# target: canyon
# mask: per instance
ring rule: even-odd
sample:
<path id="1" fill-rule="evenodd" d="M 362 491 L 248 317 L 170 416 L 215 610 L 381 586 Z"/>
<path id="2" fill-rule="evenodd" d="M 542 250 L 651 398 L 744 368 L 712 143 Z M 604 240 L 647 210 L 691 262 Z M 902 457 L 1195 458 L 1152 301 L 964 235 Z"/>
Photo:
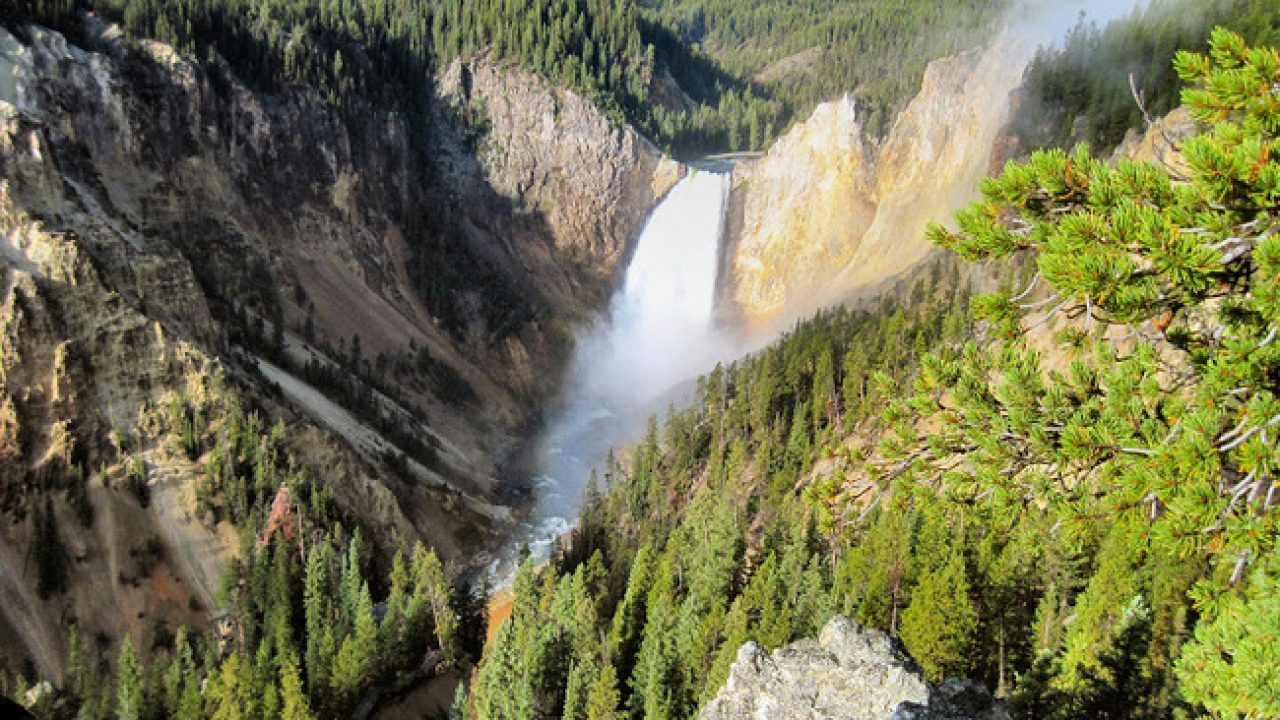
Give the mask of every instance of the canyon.
<path id="1" fill-rule="evenodd" d="M 516 543 L 548 543 L 570 525 L 589 471 L 613 445 L 636 437 L 646 417 L 685 395 L 697 374 L 759 346 L 800 316 L 892 282 L 930 254 L 922 229 L 960 206 L 991 168 L 1029 44 L 1008 38 L 930 65 L 919 93 L 881 143 L 867 140 L 849 98 L 822 105 L 759 158 L 712 170 L 670 159 L 632 128 L 618 125 L 580 95 L 482 55 L 441 69 L 429 113 L 417 118 L 364 106 L 343 112 L 311 90 L 252 88 L 221 62 L 199 63 L 153 41 L 126 42 L 118 29 L 89 17 L 80 46 L 37 26 L 0 37 L 0 502 L 14 511 L 31 485 L 83 488 L 89 523 L 66 496 L 51 504 L 79 581 L 50 601 L 33 592 L 34 524 L 23 516 L 5 525 L 0 544 L 0 633 L 20 640 L 0 650 L 11 666 L 31 660 L 45 678 L 62 678 L 64 624 L 74 618 L 87 637 L 133 635 L 145 647 L 179 624 L 215 628 L 222 576 L 241 542 L 230 522 L 199 512 L 191 481 L 207 471 L 209 457 L 188 457 L 174 443 L 174 407 L 205 420 L 201 435 L 216 438 L 233 409 L 248 405 L 279 426 L 285 449 L 301 469 L 321 481 L 385 552 L 423 539 L 461 576 L 483 573 Z M 143 507 L 121 486 L 134 467 L 142 467 L 151 501 Z M 659 348 L 672 364 L 656 371 L 637 352 Z M 552 479 L 540 488 L 517 458 L 534 446 L 534 474 Z M 592 441 L 566 455 L 564 433 Z"/>
<path id="2" fill-rule="evenodd" d="M 588 101 L 526 73 L 457 63 L 442 76 L 433 117 L 413 119 L 374 110 L 346 115 L 309 90 L 266 92 L 245 86 L 225 65 L 203 66 L 154 41 L 129 42 L 89 16 L 82 49 L 53 31 L 28 26 L 21 38 L 0 29 L 0 391 L 0 479 L 6 511 L 16 511 L 31 486 L 70 487 L 84 497 L 83 521 L 60 495 L 51 506 L 79 579 L 48 602 L 34 594 L 31 519 L 5 523 L 0 564 L 7 603 L 0 613 L 4 658 L 15 666 L 31 659 L 44 677 L 61 678 L 64 622 L 74 618 L 86 636 L 133 634 L 141 645 L 182 623 L 210 626 L 225 565 L 236 554 L 237 534 L 226 521 L 198 513 L 191 481 L 206 472 L 208 457 L 189 458 L 174 446 L 170 407 L 203 419 L 202 438 L 218 437 L 230 408 L 246 403 L 280 425 L 292 461 L 323 483 L 385 550 L 423 539 L 458 572 L 481 566 L 515 524 L 518 512 L 500 470 L 556 387 L 575 325 L 595 312 L 648 210 L 678 179 L 682 169 L 633 131 L 612 125 Z M 143 508 L 123 491 L 121 480 L 140 467 L 152 501 Z M 476 151 L 478 121 L 466 113 L 484 107 L 484 151 Z"/>

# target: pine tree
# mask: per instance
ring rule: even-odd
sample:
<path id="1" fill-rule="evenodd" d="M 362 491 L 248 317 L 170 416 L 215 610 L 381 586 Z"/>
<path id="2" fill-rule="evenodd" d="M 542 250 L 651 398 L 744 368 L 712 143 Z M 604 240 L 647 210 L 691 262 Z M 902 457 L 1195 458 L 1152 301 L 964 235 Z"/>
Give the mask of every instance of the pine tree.
<path id="1" fill-rule="evenodd" d="M 134 649 L 132 639 L 127 636 L 122 643 L 117 663 L 117 679 L 116 714 L 117 720 L 141 720 L 144 702 L 143 669 Z"/>
<path id="2" fill-rule="evenodd" d="M 352 623 L 353 631 L 342 639 L 333 663 L 329 680 L 329 688 L 336 707 L 346 708 L 354 701 L 359 691 L 375 677 L 377 668 L 376 644 L 377 632 L 376 622 L 373 616 L 372 604 L 367 584 L 362 584 L 355 592 Z"/>
<path id="3" fill-rule="evenodd" d="M 66 688 L 74 697 L 84 701 L 88 695 L 87 691 L 87 682 L 90 669 L 85 653 L 81 636 L 78 625 L 73 624 L 69 627 L 67 635 Z"/>
<path id="4" fill-rule="evenodd" d="M 606 662 L 601 669 L 597 677 L 591 686 L 588 694 L 585 714 L 586 720 L 621 720 L 622 716 L 619 709 L 620 699 L 617 684 L 617 675 L 612 665 Z"/>
<path id="5" fill-rule="evenodd" d="M 465 682 L 459 682 L 454 693 L 454 698 L 449 710 L 448 716 L 448 720 L 466 720 L 469 716 L 469 705 Z"/>
<path id="6" fill-rule="evenodd" d="M 1182 682 L 1182 691 L 1189 700 L 1203 705 L 1216 716 L 1229 719 L 1280 716 L 1280 546 L 1276 546 L 1251 573 L 1245 586 L 1230 592 L 1217 605 L 1211 617 L 1197 627 L 1194 640 L 1186 645 L 1177 663 L 1177 673 Z"/>
<path id="7" fill-rule="evenodd" d="M 306 644 L 305 664 L 309 690 L 315 696 L 328 687 L 328 675 L 332 667 L 332 647 L 324 644 L 325 632 L 332 633 L 333 616 L 331 579 L 332 547 L 327 539 L 313 545 L 307 559 L 304 583 L 304 613 Z"/>
<path id="8" fill-rule="evenodd" d="M 1076 716 L 1098 718 L 1102 720 L 1128 718 L 1136 719 L 1161 717 L 1148 706 L 1156 699 L 1148 656 L 1151 637 L 1151 614 L 1141 596 L 1134 598 L 1127 606 L 1114 630 L 1106 651 L 1101 654 L 1097 671 L 1086 672 L 1085 688 L 1075 703 Z"/>
<path id="9" fill-rule="evenodd" d="M 287 653 L 282 661 L 279 680 L 281 695 L 281 705 L 280 720 L 312 720 L 314 716 L 311 711 L 308 699 L 302 685 L 297 659 L 292 653 Z"/>
<path id="10" fill-rule="evenodd" d="M 969 653 L 977 623 L 976 613 L 969 596 L 970 591 L 963 556 L 955 552 L 946 565 L 936 571 L 925 574 L 912 592 L 911 602 L 903 613 L 901 637 L 908 651 L 921 665 L 928 680 L 937 682 L 947 677 L 963 675 L 969 666 Z"/>
<path id="11" fill-rule="evenodd" d="M 205 693 L 210 715 L 215 720 L 248 720 L 259 715 L 257 697 L 248 685 L 251 668 L 245 667 L 250 661 L 244 661 L 238 653 L 233 653 L 212 673 Z"/>

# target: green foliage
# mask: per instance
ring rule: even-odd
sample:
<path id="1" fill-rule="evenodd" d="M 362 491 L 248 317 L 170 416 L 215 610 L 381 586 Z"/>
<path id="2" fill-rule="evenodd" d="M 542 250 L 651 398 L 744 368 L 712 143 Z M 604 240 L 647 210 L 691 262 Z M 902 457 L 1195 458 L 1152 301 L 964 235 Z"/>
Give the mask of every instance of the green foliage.
<path id="1" fill-rule="evenodd" d="M 922 666 L 926 679 L 937 683 L 947 677 L 963 676 L 969 665 L 970 652 L 977 623 L 977 615 L 970 598 L 970 589 L 967 579 L 963 556 L 957 553 L 946 565 L 932 572 L 925 573 L 913 591 L 911 602 L 903 613 L 901 637 L 908 651 Z"/>
<path id="2" fill-rule="evenodd" d="M 241 532 L 241 548 L 227 570 L 223 594 L 225 634 L 197 633 L 180 627 L 170 643 L 159 639 L 142 658 L 128 639 L 122 646 L 113 678 L 101 677 L 98 660 L 74 631 L 69 641 L 66 690 L 72 706 L 83 718 L 278 718 L 292 720 L 346 716 L 366 690 L 418 667 L 429 650 L 438 648 L 449 662 L 466 661 L 459 625 L 460 602 L 439 559 L 420 544 L 392 556 L 388 574 L 371 571 L 386 555 L 365 543 L 361 530 L 347 531 L 327 488 L 308 478 L 285 453 L 283 424 L 269 427 L 256 412 L 245 412 L 236 393 L 226 392 L 224 400 L 210 411 L 220 421 L 194 435 L 208 469 L 196 482 L 196 498 L 202 510 L 229 518 Z M 175 452 L 186 452 L 183 429 L 192 414 L 183 402 L 170 407 L 170 436 Z M 37 529 L 53 521 L 48 505 L 37 515 Z M 383 613 L 375 613 L 375 599 L 386 593 Z"/>
<path id="3" fill-rule="evenodd" d="M 920 479 L 958 453 L 965 453 L 966 465 L 940 474 L 944 491 L 1005 513 L 1032 501 L 1080 538 L 1089 538 L 1102 518 L 1112 523 L 1098 553 L 1094 572 L 1077 602 L 1060 658 L 1046 671 L 1055 690 L 1082 713 L 1097 715 L 1120 702 L 1134 715 L 1162 711 L 1141 697 L 1173 698 L 1167 658 L 1177 655 L 1177 633 L 1192 599 L 1212 619 L 1247 565 L 1271 547 L 1278 529 L 1272 508 L 1274 441 L 1270 429 L 1277 421 L 1276 274 L 1273 208 L 1280 188 L 1280 168 L 1269 152 L 1280 126 L 1276 104 L 1269 100 L 1280 77 L 1280 54 L 1271 49 L 1251 49 L 1239 35 L 1220 29 L 1213 32 L 1209 56 L 1180 52 L 1174 66 L 1189 86 L 1182 100 L 1209 131 L 1182 142 L 1191 177 L 1178 182 L 1156 166 L 1122 161 L 1110 166 L 1092 159 L 1086 149 L 1035 153 L 1028 164 L 1012 164 L 982 187 L 986 199 L 958 215 L 959 232 L 931 228 L 935 241 L 978 260 L 1031 252 L 1048 297 L 1025 306 L 1029 329 L 1063 313 L 1084 328 L 1071 342 L 1083 356 L 1066 370 L 1044 373 L 1038 354 L 1024 347 L 1019 329 L 1001 347 L 974 349 L 925 377 L 911 406 L 942 428 L 926 440 L 907 427 L 887 448 L 897 455 L 921 447 Z M 1220 701 L 1186 661 L 1178 679 L 1202 701 Z M 1117 608 L 1116 597 L 1161 597 L 1150 612 Z M 1100 338 L 1102 329 L 1119 326 L 1140 340 L 1124 345 Z"/>
<path id="4" fill-rule="evenodd" d="M 1274 549 L 1251 571 L 1248 581 L 1221 602 L 1213 619 L 1198 626 L 1193 640 L 1186 645 L 1177 665 L 1177 672 L 1182 681 L 1182 690 L 1189 700 L 1202 704 L 1220 718 L 1272 717 L 1280 714 L 1280 569 L 1280 551 Z"/>
<path id="5" fill-rule="evenodd" d="M 1007 5 L 1007 0 L 930 0 L 906 7 L 832 2 L 753 6 L 730 0 L 694 4 L 683 0 L 547 0 L 513 3 L 502 0 L 379 0 L 372 2 L 281 0 L 21 0 L 0 14 L 0 21 L 13 25 L 31 18 L 80 37 L 79 12 L 88 10 L 121 23 L 130 35 L 158 39 L 199 58 L 217 51 L 247 81 L 266 90 L 292 84 L 314 86 L 338 106 L 355 112 L 369 105 L 392 108 L 420 119 L 430 98 L 430 74 L 456 58 L 485 54 L 494 60 L 514 63 L 586 95 L 617 122 L 627 120 L 667 147 L 687 151 L 763 149 L 795 117 L 806 115 L 816 103 L 852 91 L 873 134 L 882 134 L 919 87 L 926 62 L 979 43 Z M 761 72 L 795 54 L 793 71 Z"/>
<path id="6" fill-rule="evenodd" d="M 670 413 L 662 427 L 655 420 L 625 468 L 614 458 L 588 494 L 573 544 L 550 569 L 521 568 L 514 586 L 514 612 L 482 660 L 475 690 L 477 718 L 546 716 L 577 717 L 692 717 L 723 683 L 740 644 L 752 638 L 770 648 L 817 632 L 842 604 L 833 591 L 831 557 L 847 545 L 842 539 L 819 533 L 816 506 L 830 499 L 805 487 L 816 462 L 835 449 L 849 426 L 875 424 L 873 412 L 883 396 L 865 374 L 881 366 L 901 381 L 913 374 L 918 337 L 925 346 L 952 344 L 968 329 L 963 308 L 969 300 L 948 260 L 924 276 L 907 300 L 888 299 L 872 312 L 830 311 L 797 326 L 782 343 L 700 379 L 692 408 Z M 910 555 L 917 525 L 906 524 L 901 552 Z M 901 577 L 899 601 L 905 606 L 909 579 Z M 843 482 L 823 486 L 839 493 Z"/>
<path id="7" fill-rule="evenodd" d="M 958 216 L 958 230 L 930 229 L 937 243 L 971 259 L 1004 261 L 1001 291 L 970 305 L 954 256 L 939 261 L 905 298 L 888 298 L 872 311 L 831 310 L 799 325 L 777 344 L 700 379 L 690 408 L 672 412 L 620 461 L 612 456 L 588 500 L 572 547 L 547 568 L 521 567 L 514 582 L 514 610 L 485 654 L 474 678 L 475 717 L 692 717 L 723 681 L 738 645 L 751 638 L 770 648 L 813 633 L 837 610 L 900 636 L 933 679 L 960 672 L 1013 692 L 1020 710 L 1037 717 L 1168 717 L 1208 710 L 1225 717 L 1265 716 L 1274 712 L 1277 431 L 1280 414 L 1280 249 L 1276 216 L 1280 171 L 1272 152 L 1279 130 L 1280 55 L 1219 30 L 1207 55 L 1179 54 L 1175 70 L 1192 85 L 1182 99 L 1210 129 L 1182 145 L 1191 172 L 1184 180 L 1146 163 L 1097 161 L 1087 148 L 1039 153 L 983 184 L 984 199 Z M 325 490 L 289 468 L 274 431 L 240 411 L 205 453 L 210 469 L 204 501 L 245 528 L 244 550 L 232 569 L 227 601 L 237 633 L 225 659 L 176 644 L 169 657 L 208 687 L 144 670 L 122 654 L 116 708 L 175 707 L 192 717 L 342 716 L 367 684 L 387 680 L 432 645 L 459 657 L 466 630 L 438 559 L 422 550 L 394 559 L 385 581 L 368 572 L 370 549 L 334 517 Z M 291 489 L 307 549 L 284 532 L 259 540 L 268 501 L 282 483 Z M 92 712 L 93 674 L 84 669 L 71 683 Z M 388 597 L 383 621 L 373 618 L 374 587 Z"/>
<path id="8" fill-rule="evenodd" d="M 234 563 L 230 605 L 234 639 L 223 655 L 213 635 L 193 635 L 181 627 L 168 647 L 155 647 L 151 666 L 142 663 L 129 639 L 122 646 L 114 677 L 115 716 L 133 718 L 274 718 L 293 720 L 346 715 L 365 690 L 418 666 L 433 640 L 444 637 L 451 648 L 456 621 L 447 582 L 434 554 L 416 545 L 412 556 L 413 578 L 403 577 L 381 621 L 376 618 L 358 535 L 347 538 L 339 524 L 324 532 L 307 519 L 308 529 L 313 532 L 305 562 L 305 590 L 299 606 L 293 589 L 302 578 L 304 560 L 280 536 Z M 69 651 L 68 690 L 84 717 L 103 717 L 98 700 L 100 677 L 75 633 Z"/>
<path id="9" fill-rule="evenodd" d="M 1207 550 L 1257 556 L 1264 530 L 1273 527 L 1260 494 L 1223 493 L 1222 473 L 1239 474 L 1251 488 L 1268 469 L 1262 432 L 1274 415 L 1275 395 L 1267 369 L 1280 360 L 1266 335 L 1278 316 L 1270 300 L 1274 281 L 1271 204 L 1280 185 L 1276 162 L 1259 148 L 1274 140 L 1272 110 L 1251 96 L 1270 92 L 1278 62 L 1274 50 L 1245 50 L 1239 37 L 1220 30 L 1213 35 L 1214 58 L 1180 54 L 1178 72 L 1199 83 L 1184 94 L 1195 115 L 1219 120 L 1212 131 L 1184 143 L 1193 179 L 1175 188 L 1165 170 L 1141 163 L 1099 164 L 1082 149 L 1070 156 L 1057 151 L 1035 154 L 1028 165 L 1012 164 L 982 187 L 987 199 L 958 215 L 960 232 L 931 228 L 935 241 L 975 258 L 999 257 L 1029 249 L 1052 294 L 1038 305 L 1081 318 L 1086 327 L 1164 325 L 1167 337 L 1189 352 L 1194 374 L 1173 388 L 1159 379 L 1160 348 L 1145 341 L 1123 356 L 1108 342 L 1092 342 L 1093 358 L 1044 379 L 1037 354 L 1013 344 L 998 349 L 970 351 L 962 361 L 943 365 L 921 385 L 914 406 L 938 412 L 946 430 L 929 439 L 930 453 L 970 451 L 972 469 L 951 474 L 951 487 L 982 489 L 989 468 L 1007 478 L 999 489 L 1011 498 L 1023 493 L 1065 510 L 1086 500 L 1105 503 L 1108 510 L 1153 515 L 1152 533 L 1183 552 Z M 1045 464 L 1075 478 L 1054 490 L 1040 482 Z M 1226 309 L 1206 324 L 1200 304 L 1230 293 Z M 941 393 L 957 382 L 960 391 L 945 399 Z"/>
<path id="10" fill-rule="evenodd" d="M 120 720 L 138 720 L 142 717 L 144 698 L 142 670 L 132 640 L 127 637 L 122 643 L 117 663 L 117 686 L 116 717 Z"/>
<path id="11" fill-rule="evenodd" d="M 1022 92 L 1023 110 L 1013 122 L 1011 130 L 1026 150 L 1063 146 L 1085 140 L 1107 150 L 1119 144 L 1129 129 L 1142 129 L 1145 118 L 1132 93 L 1137 88 L 1148 114 L 1155 119 L 1179 106 L 1179 78 L 1170 65 L 1177 51 L 1198 48 L 1213 26 L 1224 26 L 1241 34 L 1250 43 L 1265 45 L 1280 44 L 1280 29 L 1273 0 L 1151 0 L 1129 16 L 1112 21 L 1102 29 L 1084 17 L 1069 33 L 1062 47 L 1041 48 L 1026 71 Z"/>
<path id="12" fill-rule="evenodd" d="M 1240 682 L 1270 687 L 1269 645 L 1246 643 L 1232 656 L 1221 649 L 1253 633 L 1270 637 L 1270 567 L 1255 569 L 1256 590 L 1231 589 L 1246 569 L 1276 544 L 1274 479 L 1280 387 L 1280 251 L 1274 215 L 1280 180 L 1272 153 L 1277 127 L 1274 88 L 1280 80 L 1280 56 L 1217 31 L 1210 56 L 1180 55 L 1176 69 L 1192 85 L 1183 99 L 1212 129 L 1183 143 L 1191 177 L 1178 180 L 1152 164 L 1099 162 L 1087 148 L 1039 153 L 983 184 L 984 199 L 959 215 L 958 230 L 930 229 L 936 242 L 971 259 L 1005 262 L 1004 289 L 975 303 L 976 327 L 957 292 L 954 305 L 936 305 L 959 282 L 923 284 L 907 304 L 887 304 L 874 315 L 835 310 L 801 324 L 778 344 L 700 379 L 692 407 L 653 424 L 626 464 L 610 459 L 576 536 L 593 554 L 574 548 L 541 573 L 525 568 L 515 588 L 515 613 L 483 661 L 477 695 L 491 716 L 579 715 L 586 679 L 603 657 L 620 678 L 620 703 L 634 717 L 691 718 L 724 680 L 737 646 L 751 638 L 770 648 L 808 634 L 836 610 L 900 635 L 932 679 L 964 673 L 1014 695 L 1019 711 L 1034 717 L 1170 717 L 1197 713 L 1196 701 L 1217 712 L 1265 715 L 1267 695 L 1210 678 L 1240 673 Z M 598 554 L 606 583 L 580 582 L 595 613 L 555 613 L 554 590 L 578 579 Z M 575 625 L 592 617 L 598 632 L 558 631 L 582 640 L 553 645 L 535 629 Z M 1173 669 L 1196 622 L 1197 641 Z"/>
<path id="13" fill-rule="evenodd" d="M 803 118 L 819 102 L 850 92 L 859 104 L 861 118 L 870 133 L 879 137 L 891 126 L 898 113 L 918 91 L 927 62 L 981 44 L 1009 4 L 1006 0 L 919 0 L 909 3 L 851 3 L 833 0 L 799 3 L 749 3 L 738 0 L 637 0 L 647 18 L 670 33 L 670 41 L 654 40 L 664 58 L 667 48 L 679 41 L 692 49 L 666 62 L 681 85 L 699 99 L 717 88 L 703 89 L 716 79 L 702 68 L 710 58 L 733 76 L 753 79 L 754 93 L 782 105 L 783 115 L 768 120 L 777 132 L 788 118 Z M 745 137 L 733 149 L 761 146 Z M 755 105 L 747 98 L 748 117 Z M 767 107 L 754 112 L 768 114 Z"/>

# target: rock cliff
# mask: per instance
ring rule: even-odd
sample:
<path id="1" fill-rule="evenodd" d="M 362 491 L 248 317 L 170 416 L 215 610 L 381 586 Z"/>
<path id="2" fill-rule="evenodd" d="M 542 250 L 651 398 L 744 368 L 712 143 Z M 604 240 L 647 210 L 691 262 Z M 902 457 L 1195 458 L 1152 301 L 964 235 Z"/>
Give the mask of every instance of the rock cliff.
<path id="1" fill-rule="evenodd" d="M 818 106 L 810 117 L 777 141 L 763 158 L 735 165 L 731 206 L 734 299 L 751 320 L 768 319 L 795 306 L 803 293 L 826 282 L 832 270 L 849 264 L 859 247 L 857 239 L 863 237 L 875 216 L 875 179 L 872 152 L 865 144 L 852 99 L 846 98 Z"/>
<path id="2" fill-rule="evenodd" d="M 452 187 L 462 188 L 461 194 L 474 194 L 473 185 L 481 180 L 518 215 L 540 216 L 552 235 L 552 251 L 585 267 L 610 286 L 650 210 L 684 173 L 684 166 L 666 157 L 629 126 L 614 127 L 590 101 L 573 92 L 554 87 L 534 75 L 508 66 L 500 67 L 483 60 L 453 61 L 442 75 L 439 90 L 456 115 L 472 114 L 485 133 L 476 153 L 459 153 L 457 147 L 446 149 L 440 163 Z"/>
<path id="3" fill-rule="evenodd" d="M 767 653 L 752 641 L 742 646 L 724 687 L 700 714 L 701 720 L 891 720 L 1007 720 L 1008 712 L 983 689 L 965 681 L 949 681 L 935 688 L 925 684 L 912 662 L 899 651 L 891 639 L 881 632 L 862 629 L 839 615 L 827 624 L 817 640 L 802 640 Z"/>
<path id="4" fill-rule="evenodd" d="M 922 232 L 929 221 L 942 221 L 976 194 L 977 182 L 989 172 L 993 148 L 1010 109 L 1009 93 L 1017 86 L 1033 44 L 1005 33 L 987 47 L 930 63 L 918 94 L 899 117 L 886 138 L 876 146 L 863 142 L 856 108 L 848 98 L 819 106 L 808 120 L 797 125 L 760 159 L 741 163 L 735 168 L 726 295 L 746 321 L 757 326 L 776 326 L 886 280 L 919 262 L 930 250 Z"/>
<path id="5" fill-rule="evenodd" d="M 175 451 L 163 409 L 181 400 L 210 418 L 209 434 L 234 397 L 286 426 L 284 445 L 385 548 L 420 537 L 456 567 L 478 566 L 515 520 L 499 467 L 556 383 L 574 322 L 599 307 L 647 212 L 677 177 L 680 169 L 632 131 L 616 129 L 587 102 L 535 79 L 478 61 L 445 73 L 429 112 L 419 119 L 366 106 L 337 109 L 310 89 L 250 87 L 217 59 L 197 63 L 158 43 L 125 41 L 117 29 L 87 18 L 82 48 L 38 27 L 0 29 L 0 561 L 0 636 L 19 639 L 0 648 L 12 668 L 31 658 L 45 677 L 59 678 L 66 621 L 77 618 L 86 636 L 130 630 L 145 648 L 153 632 L 208 620 L 223 568 L 238 544 L 231 527 L 196 516 L 190 480 L 204 472 L 204 461 Z M 76 582 L 47 602 L 34 593 L 32 508 L 48 497 L 75 565 Z M 152 501 L 145 507 L 108 480 L 124 475 L 126 462 L 144 467 Z M 155 561 L 141 563 L 137 546 L 153 537 Z"/>

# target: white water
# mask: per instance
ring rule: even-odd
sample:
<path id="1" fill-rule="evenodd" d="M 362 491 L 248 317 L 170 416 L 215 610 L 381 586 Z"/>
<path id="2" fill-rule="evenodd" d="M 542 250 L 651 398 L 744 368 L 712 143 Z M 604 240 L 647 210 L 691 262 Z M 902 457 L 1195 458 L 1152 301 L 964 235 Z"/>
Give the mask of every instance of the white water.
<path id="1" fill-rule="evenodd" d="M 592 469 L 602 470 L 609 448 L 636 439 L 651 413 L 662 412 L 682 384 L 710 369 L 716 362 L 736 355 L 732 341 L 715 327 L 714 314 L 721 235 L 730 182 L 729 174 L 692 170 L 653 211 L 639 239 L 622 286 L 612 299 L 608 316 L 579 341 L 560 409 L 536 447 L 538 507 L 490 572 L 500 584 L 510 577 L 512 558 L 520 547 L 527 544 L 535 561 L 546 559 L 556 538 L 574 526 L 582 493 Z"/>
<path id="2" fill-rule="evenodd" d="M 643 230 L 620 292 L 613 300 L 608 321 L 581 344 L 575 366 L 582 375 L 581 399 L 614 411 L 645 404 L 674 385 L 699 373 L 713 360 L 719 344 L 712 324 L 723 213 L 730 183 L 728 175 L 701 171 L 684 178 L 654 211 Z"/>

